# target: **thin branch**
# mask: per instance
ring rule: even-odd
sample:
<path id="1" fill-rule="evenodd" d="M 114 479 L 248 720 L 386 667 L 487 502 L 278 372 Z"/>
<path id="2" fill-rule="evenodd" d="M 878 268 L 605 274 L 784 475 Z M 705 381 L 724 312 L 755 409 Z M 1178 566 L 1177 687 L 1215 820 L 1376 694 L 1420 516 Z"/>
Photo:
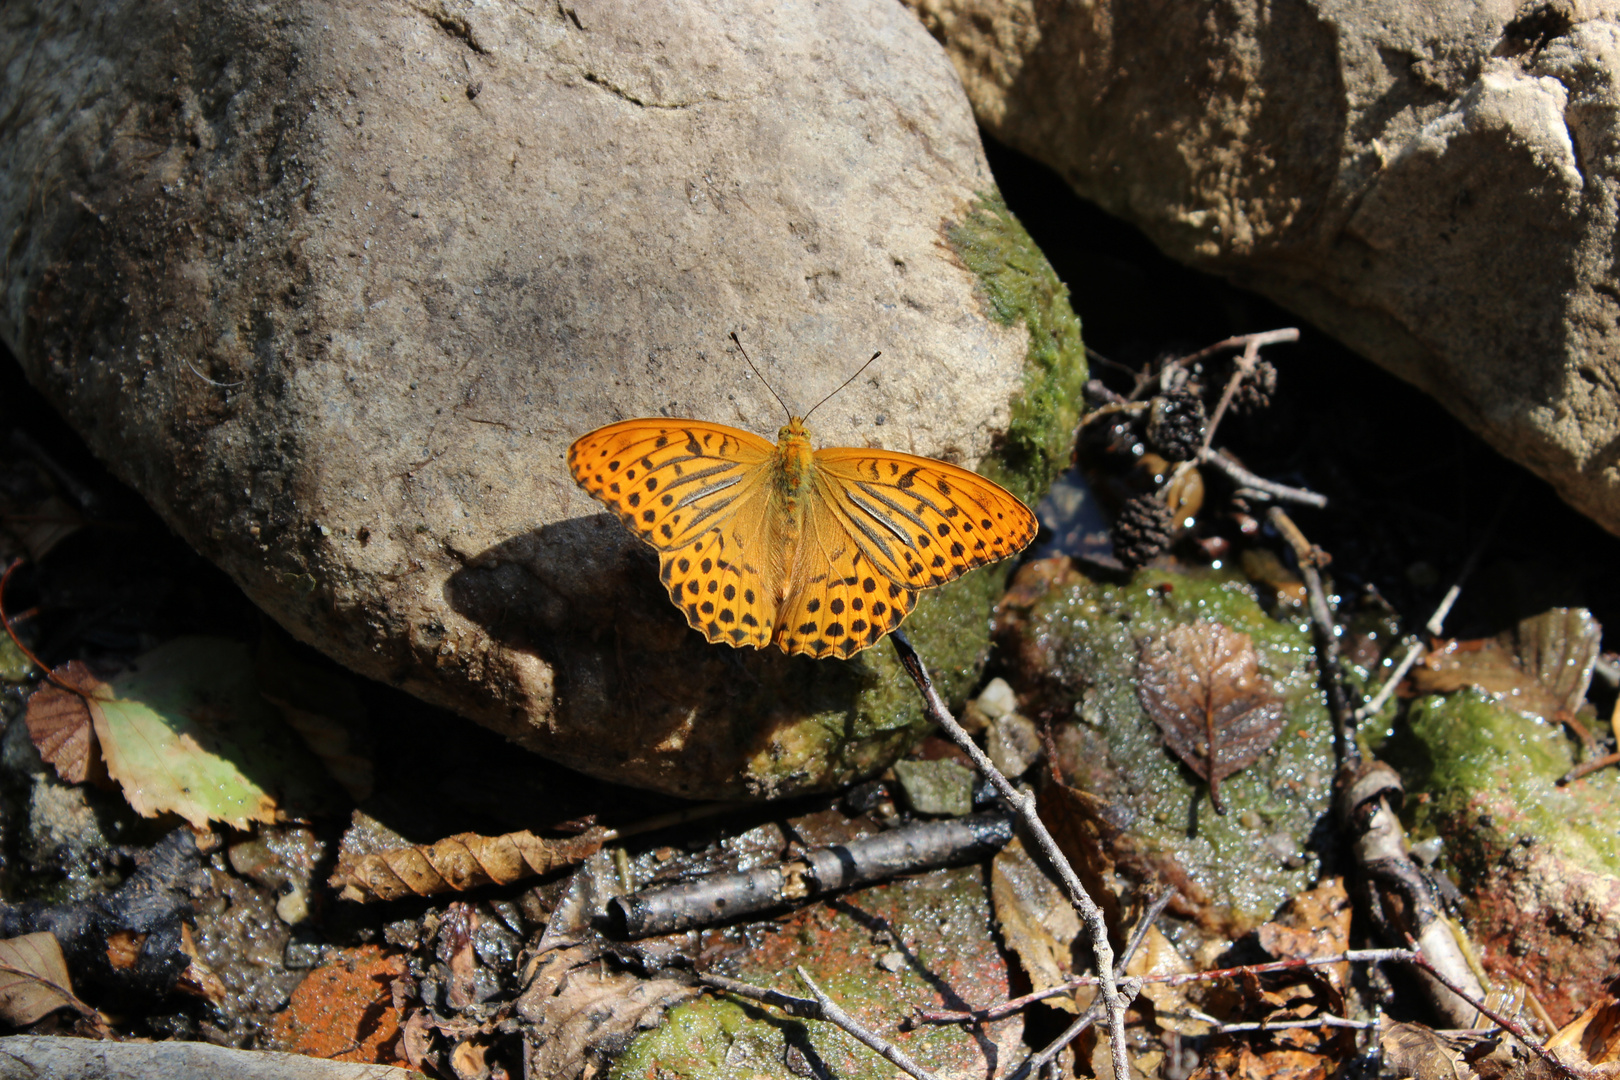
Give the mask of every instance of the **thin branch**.
<path id="1" fill-rule="evenodd" d="M 1408 962 L 1425 972 L 1451 992 L 1465 1001 L 1494 1023 L 1511 1034 L 1546 1063 L 1561 1074 L 1574 1080 L 1580 1080 L 1580 1074 L 1545 1048 L 1517 1023 L 1489 1007 L 1485 1002 L 1467 992 L 1442 973 L 1418 950 Z"/>
<path id="2" fill-rule="evenodd" d="M 1032 1074 L 1036 1075 L 1068 1045 L 1096 1023 L 1107 1012 L 1099 1002 L 1075 1019 L 1073 1023 L 1046 1047 L 1028 1058 L 1009 1076 L 1007 1080 L 1022 1080 Z"/>
<path id="3" fill-rule="evenodd" d="M 1131 1076 L 1124 1033 L 1125 1012 L 1130 1000 L 1122 995 L 1114 969 L 1115 959 L 1105 918 L 1037 813 L 1034 796 L 1016 789 L 954 718 L 936 689 L 916 651 L 901 630 L 889 634 L 899 660 L 920 691 L 929 717 L 951 737 L 1020 817 L 1028 831 L 1062 881 L 1070 899 L 1087 926 L 1100 978 L 1101 995 L 1108 1011 L 1111 1047 L 1115 1076 Z"/>
<path id="4" fill-rule="evenodd" d="M 1297 342 L 1300 336 L 1299 328 L 1283 328 L 1275 330 L 1236 336 L 1220 341 L 1171 362 L 1177 366 L 1183 366 L 1200 361 L 1223 351 L 1238 348 L 1248 349 L 1252 343 L 1256 349 L 1273 344 Z"/>
<path id="5" fill-rule="evenodd" d="M 822 1019 L 834 1024 L 880 1055 L 916 1080 L 937 1080 L 934 1076 L 918 1064 L 901 1050 L 861 1025 L 846 1013 L 829 997 L 820 988 L 802 966 L 796 966 L 796 972 L 819 1006 Z"/>
<path id="6" fill-rule="evenodd" d="M 1426 653 L 1427 649 L 1423 642 L 1417 641 L 1409 647 L 1406 654 L 1382 685 L 1376 694 L 1355 711 L 1354 717 L 1358 723 L 1379 712 L 1400 683 L 1419 659 Z"/>
<path id="7" fill-rule="evenodd" d="M 802 967 L 796 967 L 797 973 L 814 998 L 804 998 L 711 973 L 699 973 L 696 977 L 700 983 L 733 995 L 772 1006 L 795 1018 L 819 1020 L 833 1024 L 875 1051 L 916 1080 L 938 1080 L 934 1076 L 897 1048 L 853 1019 L 825 994 Z"/>
<path id="8" fill-rule="evenodd" d="M 1267 479 L 1246 469 L 1224 451 L 1205 447 L 1199 451 L 1198 458 L 1199 462 L 1211 465 L 1225 474 L 1241 486 L 1282 501 L 1293 502 L 1319 509 L 1325 508 L 1328 504 L 1328 497 L 1309 490 L 1281 484 Z"/>
<path id="9" fill-rule="evenodd" d="M 16 648 L 24 655 L 27 660 L 40 670 L 45 680 L 63 690 L 74 694 L 82 698 L 86 696 L 82 690 L 71 685 L 59 678 L 19 639 L 12 626 L 12 621 L 7 615 L 4 608 L 4 592 L 12 574 L 25 561 L 17 556 L 0 576 L 0 623 Z"/>
<path id="10" fill-rule="evenodd" d="M 1221 1034 L 1241 1032 L 1256 1032 L 1293 1029 L 1326 1028 L 1343 1028 L 1357 1030 L 1376 1030 L 1379 1026 L 1379 1020 L 1358 1021 L 1340 1017 L 1330 1014 L 1308 1019 L 1281 1021 L 1265 1021 L 1225 1023 L 1208 1014 L 1196 1009 L 1170 1011 L 1162 1015 L 1176 1016 L 1209 1024 L 1214 1028 L 1210 1034 Z"/>
<path id="11" fill-rule="evenodd" d="M 1280 506 L 1272 506 L 1267 517 L 1293 548 L 1306 585 L 1324 692 L 1334 727 L 1334 748 L 1337 762 L 1342 765 L 1359 759 L 1359 750 L 1354 739 L 1356 717 L 1351 705 L 1342 669 L 1337 628 L 1318 569 L 1326 560 L 1324 554 L 1309 542 Z"/>
<path id="12" fill-rule="evenodd" d="M 1139 983 L 1176 986 L 1197 982 L 1254 975 L 1348 962 L 1374 962 L 1409 961 L 1417 954 L 1414 949 L 1385 949 L 1351 950 L 1327 957 L 1299 958 L 1199 972 L 1149 975 L 1139 977 Z M 1095 976 L 1081 976 L 1060 985 L 1017 998 L 984 1010 L 972 1011 L 930 1011 L 917 1013 L 918 1021 L 935 1023 L 992 1022 L 1044 999 L 1098 984 Z"/>
<path id="13" fill-rule="evenodd" d="M 1620 752 L 1615 752 L 1583 763 L 1574 767 L 1556 781 L 1560 787 L 1576 781 L 1592 773 L 1613 765 L 1620 765 Z"/>
<path id="14" fill-rule="evenodd" d="M 1236 361 L 1222 394 L 1206 425 L 1202 449 L 1207 450 L 1211 446 L 1216 429 L 1226 413 L 1242 381 L 1250 375 L 1257 365 L 1260 342 L 1252 338 L 1247 344 L 1243 353 Z"/>

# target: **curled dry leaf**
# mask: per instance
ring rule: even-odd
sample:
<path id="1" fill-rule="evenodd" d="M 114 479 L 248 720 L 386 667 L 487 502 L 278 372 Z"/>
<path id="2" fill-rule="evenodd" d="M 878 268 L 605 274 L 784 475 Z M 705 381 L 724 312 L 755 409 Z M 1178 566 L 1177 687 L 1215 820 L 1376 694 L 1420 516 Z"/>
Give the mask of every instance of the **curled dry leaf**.
<path id="1" fill-rule="evenodd" d="M 1014 837 L 991 861 L 991 895 L 995 916 L 1004 942 L 1016 956 L 1030 980 L 1032 990 L 1040 992 L 1065 983 L 1075 976 L 1073 944 L 1081 929 L 1079 919 L 1064 892 Z M 1073 993 L 1047 999 L 1047 1004 L 1071 1012 L 1079 1011 Z"/>
<path id="2" fill-rule="evenodd" d="M 1440 1032 L 1419 1023 L 1399 1022 L 1380 1016 L 1379 1039 L 1386 1063 L 1400 1075 L 1420 1080 L 1466 1080 L 1482 1075 L 1475 1065 L 1498 1048 L 1504 1037 L 1499 1033 L 1456 1031 Z"/>
<path id="3" fill-rule="evenodd" d="M 95 1011 L 74 996 L 66 963 L 60 944 L 52 933 L 42 931 L 0 941 L 0 1019 L 13 1027 L 27 1026 L 58 1008 L 72 1008 L 87 1016 L 95 1016 Z"/>
<path id="4" fill-rule="evenodd" d="M 1586 1069 L 1591 1076 L 1604 1078 L 1620 1076 L 1620 978 L 1610 982 L 1602 996 L 1576 1018 L 1551 1037 L 1544 1046 L 1562 1060 L 1578 1069 Z"/>
<path id="5" fill-rule="evenodd" d="M 573 838 L 545 839 L 524 831 L 489 837 L 471 833 L 458 834 L 429 845 L 420 845 L 364 855 L 339 865 L 328 884 L 341 890 L 341 898 L 355 901 L 388 900 L 410 895 L 430 895 L 452 891 L 462 891 L 490 884 L 506 884 L 576 864 L 598 851 L 603 841 L 603 830 L 593 829 Z"/>
<path id="6" fill-rule="evenodd" d="M 1219 781 L 1250 765 L 1268 749 L 1281 731 L 1284 707 L 1258 668 L 1258 659 L 1249 636 L 1216 622 L 1201 622 L 1176 627 L 1143 645 L 1138 670 L 1138 698 L 1163 733 L 1170 749 L 1210 785 L 1211 802 L 1218 813 L 1225 813 L 1219 794 Z"/>
<path id="7" fill-rule="evenodd" d="M 666 1009 L 699 993 L 697 989 L 678 980 L 660 976 L 646 978 L 613 969 L 598 961 L 601 951 L 590 944 L 551 951 L 544 959 L 518 1003 L 516 1012 L 534 1026 L 534 1041 L 528 1045 L 525 1075 L 554 1080 L 571 1080 L 599 1074 L 635 1032 L 656 1025 Z"/>
<path id="8" fill-rule="evenodd" d="M 77 659 L 52 671 L 52 682 L 41 686 L 28 698 L 25 721 L 30 738 L 44 761 L 52 765 L 61 779 L 69 783 L 81 783 L 88 779 L 99 760 L 89 698 L 108 693 L 106 685 L 92 675 L 88 667 Z"/>
<path id="9" fill-rule="evenodd" d="M 1446 642 L 1431 650 L 1411 674 L 1412 687 L 1420 694 L 1452 692 L 1467 685 L 1512 702 L 1512 707 L 1550 719 L 1572 717 L 1584 702 L 1600 647 L 1602 630 L 1589 611 L 1579 608 L 1555 608 L 1520 621 L 1513 629 L 1490 639 Z"/>

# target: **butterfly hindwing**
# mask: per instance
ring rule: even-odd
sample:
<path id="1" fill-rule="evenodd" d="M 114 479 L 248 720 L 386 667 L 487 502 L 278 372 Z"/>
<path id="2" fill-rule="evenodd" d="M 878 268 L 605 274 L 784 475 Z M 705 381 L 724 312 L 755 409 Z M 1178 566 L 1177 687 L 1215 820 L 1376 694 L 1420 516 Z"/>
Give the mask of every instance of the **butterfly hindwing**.
<path id="1" fill-rule="evenodd" d="M 899 625 L 915 605 L 918 592 L 894 582 L 867 562 L 857 545 L 842 531 L 830 550 L 824 543 L 818 554 L 832 555 L 814 560 L 817 567 L 826 566 L 826 572 L 809 575 L 781 606 L 776 639 L 785 652 L 846 658 L 866 648 Z"/>
<path id="2" fill-rule="evenodd" d="M 870 565 L 901 586 L 914 589 L 938 586 L 975 568 L 1011 556 L 1026 547 L 1039 530 L 1035 515 L 1009 492 L 981 476 L 944 462 L 888 451 L 851 448 L 828 448 L 815 452 L 816 493 L 828 512 L 854 541 Z"/>
<path id="3" fill-rule="evenodd" d="M 569 452 L 569 466 L 575 479 L 585 491 L 611 507 L 632 531 L 663 553 L 689 546 L 712 528 L 722 525 L 763 481 L 774 445 L 757 435 L 722 425 L 685 420 L 651 418 L 625 421 L 600 428 L 576 440 Z"/>
<path id="4" fill-rule="evenodd" d="M 735 529 L 712 529 L 678 550 L 660 553 L 661 577 L 674 603 L 686 616 L 688 622 L 711 642 L 762 648 L 771 642 L 776 621 L 774 599 L 767 594 L 763 576 L 748 565 L 745 547 Z"/>

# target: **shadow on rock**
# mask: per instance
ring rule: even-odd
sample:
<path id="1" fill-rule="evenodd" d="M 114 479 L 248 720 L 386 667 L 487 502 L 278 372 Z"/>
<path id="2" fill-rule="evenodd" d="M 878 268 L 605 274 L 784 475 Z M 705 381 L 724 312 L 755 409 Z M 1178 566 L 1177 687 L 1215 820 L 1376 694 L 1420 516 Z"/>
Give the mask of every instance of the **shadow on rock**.
<path id="1" fill-rule="evenodd" d="M 657 556 L 606 513 L 561 521 L 512 538 L 478 554 L 446 581 L 446 600 L 456 612 L 479 625 L 500 648 L 540 658 L 552 674 L 552 709 L 529 746 L 565 764 L 600 777 L 693 797 L 770 797 L 839 784 L 870 770 L 882 752 L 859 721 L 858 698 L 877 678 L 865 661 L 816 661 L 768 650 L 712 645 L 686 623 L 658 579 Z M 886 747 L 894 733 L 878 730 L 876 741 Z"/>

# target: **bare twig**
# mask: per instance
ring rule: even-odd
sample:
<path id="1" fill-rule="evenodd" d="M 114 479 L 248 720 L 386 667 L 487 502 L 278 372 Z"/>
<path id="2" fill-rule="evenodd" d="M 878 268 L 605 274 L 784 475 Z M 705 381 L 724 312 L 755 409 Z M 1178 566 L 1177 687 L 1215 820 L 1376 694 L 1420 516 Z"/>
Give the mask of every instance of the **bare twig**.
<path id="1" fill-rule="evenodd" d="M 1309 490 L 1281 484 L 1267 479 L 1246 469 L 1224 451 L 1206 447 L 1199 451 L 1198 461 L 1213 466 L 1243 487 L 1281 501 L 1293 502 L 1319 509 L 1325 508 L 1328 503 L 1327 497 Z"/>
<path id="2" fill-rule="evenodd" d="M 1375 1030 L 1380 1026 L 1377 1020 L 1357 1021 L 1332 1015 L 1327 1015 L 1301 1020 L 1225 1023 L 1210 1015 L 1195 1009 L 1169 1011 L 1166 1015 L 1183 1017 L 1212 1025 L 1212 1034 L 1310 1028 L 1343 1028 L 1357 1030 Z"/>
<path id="3" fill-rule="evenodd" d="M 1200 361 L 1224 351 L 1237 348 L 1249 349 L 1251 346 L 1256 349 L 1269 345 L 1295 342 L 1299 340 L 1300 332 L 1297 328 L 1282 328 L 1275 330 L 1235 336 L 1218 342 L 1173 361 L 1174 365 L 1183 366 Z"/>
<path id="4" fill-rule="evenodd" d="M 803 902 L 820 895 L 944 865 L 983 858 L 1006 844 L 1013 835 L 1012 815 L 1000 810 L 937 821 L 919 822 L 840 844 L 814 849 L 787 860 L 743 870 L 704 875 L 675 884 L 661 885 L 613 898 L 608 905 L 609 916 L 624 935 L 636 938 L 712 925 L 771 908 Z"/>
<path id="5" fill-rule="evenodd" d="M 1206 450 L 1210 447 L 1216 430 L 1243 380 L 1251 375 L 1258 363 L 1260 341 L 1256 338 L 1247 343 L 1243 353 L 1234 363 L 1234 367 L 1216 407 L 1210 416 L 1205 430 L 1202 448 Z"/>
<path id="6" fill-rule="evenodd" d="M 1334 727 L 1335 759 L 1342 765 L 1359 759 L 1359 750 L 1354 739 L 1355 715 L 1351 707 L 1340 661 L 1339 643 L 1335 619 L 1329 607 L 1318 567 L 1326 561 L 1324 554 L 1309 542 L 1280 506 L 1272 506 L 1267 517 L 1278 529 L 1293 549 L 1306 585 L 1323 686 Z"/>
<path id="7" fill-rule="evenodd" d="M 1148 975 L 1137 977 L 1142 985 L 1180 986 L 1195 982 L 1255 975 L 1349 962 L 1410 961 L 1416 954 L 1414 949 L 1388 949 L 1348 950 L 1334 956 L 1290 959 L 1200 972 Z M 1098 984 L 1095 976 L 1082 976 L 1062 984 L 1023 996 L 984 1010 L 972 1011 L 926 1011 L 916 1014 L 920 1022 L 942 1023 L 993 1022 L 1044 999 Z"/>
<path id="8" fill-rule="evenodd" d="M 1620 752 L 1615 752 L 1583 763 L 1574 767 L 1556 781 L 1560 786 L 1572 783 L 1592 773 L 1613 765 L 1620 765 Z"/>
<path id="9" fill-rule="evenodd" d="M 23 558 L 14 558 L 0 577 L 0 624 L 15 646 L 31 664 L 40 670 L 45 680 L 58 688 L 81 697 L 85 696 L 83 690 L 73 686 L 56 676 L 18 637 L 12 625 L 12 621 L 6 614 L 3 601 L 5 589 L 13 572 L 24 562 Z"/>
<path id="10" fill-rule="evenodd" d="M 846 1013 L 829 997 L 820 988 L 802 966 L 797 966 L 795 970 L 820 1007 L 822 1019 L 834 1024 L 905 1072 L 916 1080 L 935 1080 L 934 1076 L 919 1065 L 901 1050 L 861 1025 Z"/>
<path id="11" fill-rule="evenodd" d="M 1111 1046 L 1115 1076 L 1130 1076 L 1124 1031 L 1125 1012 L 1130 1000 L 1122 995 L 1114 969 L 1115 959 L 1104 917 L 1037 813 L 1034 795 L 1016 789 L 952 715 L 939 694 L 914 648 L 901 630 L 890 635 L 899 660 L 921 692 L 927 714 L 963 750 L 1019 816 L 1064 885 L 1069 898 L 1087 926 L 1100 978 L 1100 993 L 1108 1011 Z"/>
<path id="12" fill-rule="evenodd" d="M 1422 641 L 1417 641 L 1410 646 L 1400 662 L 1385 681 L 1376 694 L 1355 711 L 1355 718 L 1358 723 L 1368 717 L 1378 713 L 1410 670 L 1426 651 L 1426 647 Z"/>
<path id="13" fill-rule="evenodd" d="M 1106 1014 L 1106 1010 L 1099 1002 L 1078 1017 L 1055 1039 L 1046 1047 L 1028 1058 L 1009 1076 L 1007 1080 L 1022 1080 L 1031 1075 L 1038 1075 L 1063 1049 L 1087 1030 L 1099 1019 Z"/>

